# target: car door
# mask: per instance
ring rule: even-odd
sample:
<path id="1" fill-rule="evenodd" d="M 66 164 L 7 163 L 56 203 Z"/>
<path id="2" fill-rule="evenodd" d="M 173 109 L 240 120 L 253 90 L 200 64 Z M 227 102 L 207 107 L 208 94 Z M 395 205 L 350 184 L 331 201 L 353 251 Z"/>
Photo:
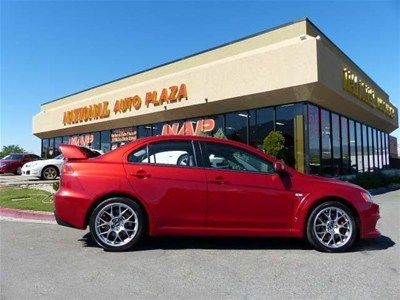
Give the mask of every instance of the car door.
<path id="1" fill-rule="evenodd" d="M 200 227 L 205 225 L 207 189 L 204 169 L 198 167 L 195 148 L 192 140 L 170 140 L 151 143 L 140 148 L 131 153 L 125 166 L 129 180 L 134 191 L 139 197 L 149 205 L 159 227 L 170 228 L 181 228 Z"/>
<path id="2" fill-rule="evenodd" d="M 206 172 L 208 191 L 208 202 L 207 225 L 211 227 L 225 228 L 276 229 L 290 228 L 292 221 L 293 193 L 285 186 L 281 177 L 274 172 L 273 164 L 264 158 L 244 149 L 221 143 L 202 142 L 202 150 L 204 163 L 206 167 Z"/>

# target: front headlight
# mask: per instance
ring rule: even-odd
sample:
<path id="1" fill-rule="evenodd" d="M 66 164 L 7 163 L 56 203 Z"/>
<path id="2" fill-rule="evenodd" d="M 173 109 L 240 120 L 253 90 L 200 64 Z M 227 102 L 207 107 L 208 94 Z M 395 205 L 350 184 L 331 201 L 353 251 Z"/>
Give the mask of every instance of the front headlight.
<path id="1" fill-rule="evenodd" d="M 370 193 L 368 191 L 364 191 L 362 192 L 361 193 L 361 194 L 363 198 L 365 201 L 373 203 L 372 197 Z"/>

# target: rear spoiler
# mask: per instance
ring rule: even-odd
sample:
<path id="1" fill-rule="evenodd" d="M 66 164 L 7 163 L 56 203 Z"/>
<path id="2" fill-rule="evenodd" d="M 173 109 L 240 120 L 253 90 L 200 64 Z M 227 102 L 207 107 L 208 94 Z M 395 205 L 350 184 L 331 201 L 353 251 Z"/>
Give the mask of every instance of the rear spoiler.
<path id="1" fill-rule="evenodd" d="M 95 157 L 100 155 L 100 153 L 98 153 L 84 147 L 77 146 L 68 144 L 61 144 L 59 147 L 64 157 L 69 160 L 81 160 L 90 158 Z"/>

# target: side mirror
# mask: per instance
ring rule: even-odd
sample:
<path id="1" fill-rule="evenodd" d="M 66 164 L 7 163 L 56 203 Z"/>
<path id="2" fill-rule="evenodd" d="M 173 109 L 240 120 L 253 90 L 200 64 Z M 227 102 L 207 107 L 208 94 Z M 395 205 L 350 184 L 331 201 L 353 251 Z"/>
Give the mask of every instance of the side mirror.
<path id="1" fill-rule="evenodd" d="M 276 173 L 280 175 L 284 174 L 285 172 L 285 166 L 283 162 L 279 161 L 277 161 L 276 163 L 275 161 L 274 168 Z"/>

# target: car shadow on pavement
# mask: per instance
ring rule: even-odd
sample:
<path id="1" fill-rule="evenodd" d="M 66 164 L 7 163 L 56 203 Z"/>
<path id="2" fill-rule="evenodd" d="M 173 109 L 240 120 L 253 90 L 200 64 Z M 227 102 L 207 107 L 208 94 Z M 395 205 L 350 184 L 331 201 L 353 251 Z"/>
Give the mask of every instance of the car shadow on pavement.
<path id="1" fill-rule="evenodd" d="M 262 238 L 240 237 L 175 237 L 148 237 L 131 251 L 141 251 L 162 249 L 163 250 L 203 249 L 238 250 L 309 250 L 314 249 L 304 239 L 286 238 Z M 396 245 L 389 237 L 381 236 L 375 239 L 358 241 L 350 251 L 352 252 L 384 250 Z M 99 247 L 88 232 L 79 241 L 83 243 L 83 247 Z"/>

